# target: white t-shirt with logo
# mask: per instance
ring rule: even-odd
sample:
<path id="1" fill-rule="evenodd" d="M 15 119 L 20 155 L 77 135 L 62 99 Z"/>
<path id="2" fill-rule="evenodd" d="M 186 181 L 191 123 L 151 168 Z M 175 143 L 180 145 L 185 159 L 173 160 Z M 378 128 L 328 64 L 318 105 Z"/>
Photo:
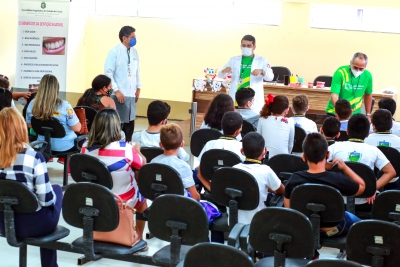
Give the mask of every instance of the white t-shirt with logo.
<path id="1" fill-rule="evenodd" d="M 236 154 L 240 157 L 241 161 L 244 161 L 245 157 L 241 152 L 242 144 L 242 143 L 236 140 L 221 139 L 218 139 L 214 140 L 208 141 L 202 150 L 198 157 L 198 160 L 201 161 L 202 155 L 207 151 L 213 149 L 221 149 L 230 151 Z"/>
<path id="2" fill-rule="evenodd" d="M 375 166 L 380 170 L 390 162 L 382 152 L 375 146 L 369 144 L 358 142 L 345 141 L 343 142 L 336 142 L 328 147 L 330 154 L 329 161 L 335 158 L 339 158 L 345 161 L 357 162 L 362 163 L 368 166 L 373 170 Z M 368 201 L 364 198 L 355 198 L 355 204 L 363 204 Z"/>
<path id="3" fill-rule="evenodd" d="M 248 164 L 240 163 L 232 167 L 243 170 L 253 175 L 256 180 L 258 184 L 259 192 L 259 204 L 257 208 L 253 210 L 249 211 L 241 210 L 238 211 L 238 222 L 245 224 L 250 224 L 251 221 L 256 212 L 266 207 L 265 206 L 264 201 L 266 201 L 268 193 L 268 188 L 274 191 L 280 188 L 281 182 L 274 172 L 269 166 L 261 164 Z"/>
<path id="4" fill-rule="evenodd" d="M 392 147 L 400 151 L 400 137 L 394 134 L 386 134 L 372 133 L 364 140 L 366 144 L 368 144 L 374 146 L 383 146 Z"/>
<path id="5" fill-rule="evenodd" d="M 294 117 L 290 117 L 294 120 L 295 126 L 297 126 L 303 129 L 304 129 L 307 134 L 312 133 L 317 133 L 318 131 L 317 126 L 315 122 L 305 117 L 301 116 L 292 116 Z"/>

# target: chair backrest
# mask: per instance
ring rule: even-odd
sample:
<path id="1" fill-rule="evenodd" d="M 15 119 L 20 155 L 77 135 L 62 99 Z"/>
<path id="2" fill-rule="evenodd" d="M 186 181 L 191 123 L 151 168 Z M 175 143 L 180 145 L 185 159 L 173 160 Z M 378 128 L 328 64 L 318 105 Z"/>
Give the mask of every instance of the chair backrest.
<path id="1" fill-rule="evenodd" d="M 400 175 L 400 152 L 396 149 L 392 147 L 382 146 L 378 146 L 378 147 L 387 158 L 389 160 L 396 172 L 396 177 Z"/>
<path id="2" fill-rule="evenodd" d="M 271 69 L 273 70 L 274 76 L 273 81 L 284 81 L 284 77 L 285 75 L 289 76 L 291 75 L 291 71 L 286 67 L 282 66 L 272 66 Z"/>
<path id="3" fill-rule="evenodd" d="M 12 208 L 15 213 L 33 213 L 37 211 L 38 205 L 37 199 L 33 192 L 28 189 L 25 185 L 17 181 L 4 179 L 0 179 L 0 211 L 4 211 L 4 203 L 10 201 L 12 204 Z M 14 198 L 17 202 L 12 201 Z"/>
<path id="4" fill-rule="evenodd" d="M 253 263 L 245 253 L 233 247 L 222 244 L 216 243 L 201 243 L 194 246 L 188 251 L 186 255 L 183 263 L 183 267 L 201 267 L 205 266 L 210 267 L 219 267 L 223 266 L 238 267 L 252 267 L 255 265 Z"/>
<path id="5" fill-rule="evenodd" d="M 86 106 L 78 106 L 74 107 L 74 109 L 78 109 L 82 108 L 85 109 L 85 113 L 87 122 L 87 127 L 89 132 L 90 131 L 92 124 L 97 113 L 98 112 L 94 109 L 90 107 Z"/>
<path id="6" fill-rule="evenodd" d="M 117 203 L 113 193 L 107 188 L 101 185 L 83 182 L 82 183 L 70 184 L 64 194 L 62 206 L 62 214 L 65 221 L 72 226 L 83 229 L 84 227 L 84 216 L 87 215 L 93 216 L 93 230 L 96 231 L 108 232 L 116 229 L 119 223 L 119 211 Z"/>
<path id="7" fill-rule="evenodd" d="M 347 132 L 345 131 L 340 131 L 340 136 L 337 138 L 335 138 L 335 141 L 348 141 L 349 138 Z"/>
<path id="8" fill-rule="evenodd" d="M 312 257 L 314 252 L 314 247 L 311 222 L 305 215 L 293 209 L 273 207 L 269 207 L 256 213 L 253 218 L 250 225 L 249 240 L 250 245 L 257 251 L 268 254 L 273 255 L 274 251 L 278 250 L 277 238 L 289 237 L 282 244 L 281 252 L 286 252 L 286 256 L 292 258 L 299 258 Z"/>
<path id="9" fill-rule="evenodd" d="M 303 161 L 301 157 L 295 155 L 285 154 L 279 154 L 274 156 L 268 160 L 267 164 L 275 173 L 282 181 L 289 179 L 292 173 L 305 170 L 308 170 L 309 168 L 307 163 Z"/>
<path id="10" fill-rule="evenodd" d="M 157 198 L 153 201 L 149 212 L 148 223 L 149 231 L 156 237 L 165 241 L 170 241 L 172 235 L 179 235 L 181 238 L 181 244 L 188 245 L 192 245 L 206 241 L 208 234 L 208 219 L 205 211 L 202 205 L 192 198 L 176 195 L 171 195 L 163 195 Z M 178 234 L 175 230 L 179 230 Z"/>
<path id="11" fill-rule="evenodd" d="M 332 259 L 320 259 L 318 260 L 311 261 L 304 267 L 362 267 L 362 265 L 358 264 L 358 263 L 346 260 Z"/>
<path id="12" fill-rule="evenodd" d="M 392 222 L 395 222 L 396 224 L 400 224 L 400 190 L 389 190 L 379 194 L 376 198 L 373 204 L 372 209 L 371 218 L 374 219 Z"/>
<path id="13" fill-rule="evenodd" d="M 399 266 L 400 260 L 400 226 L 389 222 L 374 220 L 363 220 L 353 224 L 349 231 L 347 236 L 346 247 L 347 257 L 349 260 L 357 262 L 363 265 L 387 267 L 395 267 Z"/>
<path id="14" fill-rule="evenodd" d="M 206 143 L 211 140 L 215 140 L 219 138 L 222 134 L 219 131 L 211 129 L 200 129 L 192 133 L 190 144 L 190 149 L 192 154 L 196 157 L 198 157 Z"/>
<path id="15" fill-rule="evenodd" d="M 145 157 L 148 163 L 150 163 L 152 159 L 153 159 L 158 156 L 164 153 L 164 150 L 162 148 L 158 147 L 141 147 L 140 151 Z"/>
<path id="16" fill-rule="evenodd" d="M 243 120 L 243 122 L 241 134 L 243 138 L 247 133 L 251 132 L 255 132 L 256 130 L 252 124 L 247 121 Z"/>
<path id="17" fill-rule="evenodd" d="M 308 184 L 299 185 L 295 187 L 291 194 L 290 201 L 290 207 L 304 214 L 310 218 L 313 213 L 312 208 L 308 204 L 312 203 L 324 206 L 324 210 L 317 213 L 320 217 L 320 222 L 334 226 L 340 222 L 344 216 L 344 203 L 343 198 L 340 192 L 336 189 L 332 187 L 327 185 L 317 184 Z"/>
<path id="18" fill-rule="evenodd" d="M 159 196 L 163 194 L 167 194 L 184 195 L 184 189 L 183 185 L 182 180 L 176 170 L 169 166 L 164 164 L 154 163 L 150 163 L 141 167 L 138 176 L 138 180 L 139 190 L 142 196 L 148 199 L 153 200 Z"/>
<path id="19" fill-rule="evenodd" d="M 73 154 L 70 159 L 70 166 L 71 176 L 74 181 L 78 183 L 83 182 L 90 182 L 94 183 L 99 184 L 108 188 L 108 189 L 112 189 L 113 185 L 112 177 L 109 170 L 105 164 L 99 159 L 90 155 L 80 154 Z"/>
<path id="20" fill-rule="evenodd" d="M 259 203 L 259 191 L 258 184 L 253 175 L 243 170 L 236 168 L 228 167 L 224 167 L 217 170 L 213 175 L 210 192 L 214 200 L 221 205 L 228 206 L 231 199 L 236 199 L 238 203 L 238 208 L 241 210 L 252 210 L 256 209 Z M 241 195 L 237 195 L 237 193 Z"/>
<path id="21" fill-rule="evenodd" d="M 37 134 L 42 135 L 46 137 L 46 133 L 48 133 L 50 138 L 61 138 L 65 136 L 66 132 L 63 126 L 57 119 L 53 118 L 49 120 L 43 121 L 45 120 L 39 120 L 34 117 L 32 117 L 31 124 L 33 129 Z M 50 142 L 50 140 L 45 140 L 46 142 Z"/>
<path id="22" fill-rule="evenodd" d="M 207 179 L 211 180 L 215 171 L 220 168 L 225 167 L 231 167 L 242 162 L 238 155 L 230 151 L 221 149 L 212 149 L 207 151 L 202 155 L 202 159 L 199 167 L 201 171 L 202 176 Z"/>
<path id="23" fill-rule="evenodd" d="M 317 81 L 324 82 L 325 82 L 325 87 L 331 87 L 332 80 L 332 76 L 324 75 L 320 75 L 322 76 L 317 76 L 314 80 L 313 85 L 316 86 L 317 82 Z"/>
<path id="24" fill-rule="evenodd" d="M 303 142 L 306 137 L 307 134 L 304 129 L 298 126 L 295 126 L 294 144 L 293 147 L 292 152 L 300 153 L 303 152 L 302 145 Z"/>

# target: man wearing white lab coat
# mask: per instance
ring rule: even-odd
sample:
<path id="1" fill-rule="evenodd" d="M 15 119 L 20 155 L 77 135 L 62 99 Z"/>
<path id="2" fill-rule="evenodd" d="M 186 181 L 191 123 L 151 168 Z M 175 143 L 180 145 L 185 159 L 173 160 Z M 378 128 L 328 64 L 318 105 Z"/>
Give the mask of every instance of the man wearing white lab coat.
<path id="1" fill-rule="evenodd" d="M 264 95 L 263 80 L 268 81 L 272 81 L 274 76 L 273 72 L 267 59 L 253 53 L 256 47 L 256 42 L 254 37 L 250 35 L 245 35 L 241 41 L 242 56 L 233 56 L 229 61 L 218 73 L 218 77 L 221 78 L 231 75 L 231 82 L 229 92 L 229 94 L 235 102 L 235 95 L 237 90 L 244 88 L 251 87 L 255 92 L 255 101 L 252 109 L 258 113 L 262 108 L 264 104 Z"/>
<path id="2" fill-rule="evenodd" d="M 109 51 L 104 67 L 104 72 L 112 81 L 113 95 L 111 96 L 114 100 L 122 123 L 122 129 L 125 133 L 127 142 L 131 142 L 134 129 L 134 122 L 136 115 L 136 103 L 139 98 L 141 85 L 140 79 L 140 75 L 139 59 L 137 51 L 134 47 L 136 44 L 136 38 L 135 29 L 130 26 L 123 26 L 119 33 L 119 38 L 121 43 Z"/>

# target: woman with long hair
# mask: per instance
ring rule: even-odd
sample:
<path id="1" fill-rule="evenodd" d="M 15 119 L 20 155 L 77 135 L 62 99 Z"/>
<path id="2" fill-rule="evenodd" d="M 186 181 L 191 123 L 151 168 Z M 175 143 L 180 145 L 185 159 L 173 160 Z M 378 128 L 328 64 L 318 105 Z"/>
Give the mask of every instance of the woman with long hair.
<path id="1" fill-rule="evenodd" d="M 0 111 L 0 179 L 14 180 L 23 184 L 36 195 L 38 208 L 35 213 L 15 213 L 15 223 L 16 237 L 21 238 L 34 237 L 46 235 L 54 231 L 58 223 L 62 204 L 62 188 L 58 185 L 50 185 L 45 158 L 40 153 L 34 150 L 29 146 L 27 130 L 26 124 L 23 117 L 16 109 L 8 107 Z M 41 263 L 43 267 L 57 267 L 57 261 L 56 250 L 41 248 Z M 0 230 L 4 235 L 4 213 L 0 210 Z"/>
<path id="2" fill-rule="evenodd" d="M 81 153 L 90 155 L 97 158 L 106 164 L 111 174 L 113 181 L 112 193 L 119 195 L 123 201 L 133 200 L 130 205 L 140 213 L 147 209 L 146 199 L 140 195 L 135 175 L 135 171 L 139 169 L 146 163 L 144 158 L 140 152 L 140 147 L 138 144 L 134 147 L 125 141 L 121 141 L 121 124 L 117 110 L 110 108 L 104 108 L 97 113 L 93 122 L 88 141 L 82 147 Z M 141 239 L 146 221 L 137 220 L 137 232 Z"/>
<path id="3" fill-rule="evenodd" d="M 26 121 L 30 129 L 31 127 L 32 116 L 39 120 L 50 120 L 54 118 L 58 120 L 64 127 L 66 134 L 63 138 L 51 138 L 51 150 L 60 152 L 67 151 L 74 149 L 74 140 L 77 136 L 75 132 L 81 130 L 81 125 L 78 118 L 69 102 L 62 100 L 58 97 L 59 91 L 59 84 L 57 78 L 49 73 L 43 76 L 40 82 L 38 91 L 36 97 L 30 103 L 27 109 Z M 44 140 L 44 136 L 38 134 L 38 140 Z"/>
<path id="4" fill-rule="evenodd" d="M 269 94 L 261 111 L 257 131 L 259 133 L 264 137 L 265 145 L 269 152 L 269 158 L 270 158 L 277 154 L 290 154 L 292 150 L 294 142 L 294 122 L 292 118 L 285 118 L 289 110 L 289 101 L 287 97 L 283 95 L 278 95 L 274 97 L 272 94 Z"/>
<path id="5" fill-rule="evenodd" d="M 201 129 L 205 128 L 214 129 L 222 132 L 222 128 L 221 124 L 223 115 L 227 112 L 229 111 L 233 111 L 235 110 L 234 103 L 232 99 L 229 95 L 225 94 L 218 94 L 212 101 L 204 117 L 204 120 L 200 128 Z"/>
<path id="6" fill-rule="evenodd" d="M 111 107 L 117 109 L 114 100 L 110 97 L 113 91 L 111 79 L 105 75 L 97 75 L 92 82 L 92 87 L 86 90 L 82 97 L 77 101 L 77 106 L 87 106 L 92 108 L 98 111 L 106 107 Z"/>

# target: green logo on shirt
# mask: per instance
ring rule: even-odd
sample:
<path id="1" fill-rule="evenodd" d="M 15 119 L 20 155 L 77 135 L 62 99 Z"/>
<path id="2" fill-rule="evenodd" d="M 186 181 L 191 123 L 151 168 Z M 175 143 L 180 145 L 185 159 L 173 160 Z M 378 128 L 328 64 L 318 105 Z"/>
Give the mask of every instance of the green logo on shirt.
<path id="1" fill-rule="evenodd" d="M 361 158 L 361 153 L 359 153 L 355 151 L 354 152 L 350 152 L 349 155 L 349 160 L 352 162 L 359 162 L 359 161 Z"/>
<path id="2" fill-rule="evenodd" d="M 389 147 L 391 146 L 389 142 L 383 141 L 379 141 L 378 144 L 378 146 L 382 146 Z"/>

